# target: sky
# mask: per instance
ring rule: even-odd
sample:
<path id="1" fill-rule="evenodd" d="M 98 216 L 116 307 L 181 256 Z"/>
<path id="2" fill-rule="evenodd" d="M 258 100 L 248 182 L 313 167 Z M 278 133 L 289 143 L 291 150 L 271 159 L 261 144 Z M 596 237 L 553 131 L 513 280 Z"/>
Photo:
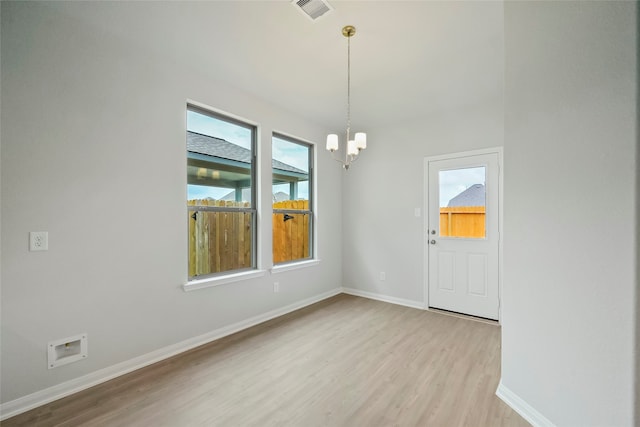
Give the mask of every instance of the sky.
<path id="1" fill-rule="evenodd" d="M 289 165 L 293 166 L 306 172 L 309 172 L 309 146 L 294 143 L 277 137 L 273 137 L 272 142 L 272 154 L 273 158 Z M 298 190 L 297 199 L 304 199 L 308 200 L 309 196 L 309 192 L 308 181 L 298 183 Z M 274 185 L 272 190 L 274 194 L 278 192 L 289 193 L 289 184 L 282 184 L 280 185 Z"/>
<path id="2" fill-rule="evenodd" d="M 481 184 L 485 185 L 485 166 L 480 167 L 439 171 L 439 178 L 440 184 L 439 199 L 440 207 L 446 207 L 451 199 L 459 194 L 466 189 L 475 184 Z"/>
<path id="3" fill-rule="evenodd" d="M 251 149 L 251 127 L 244 127 L 224 121 L 193 111 L 187 111 L 187 130 L 223 139 L 227 141 L 247 149 Z"/>
<path id="4" fill-rule="evenodd" d="M 287 164 L 307 172 L 309 171 L 308 154 L 309 147 L 304 145 L 296 144 L 274 136 L 272 143 L 272 154 L 273 158 Z"/>
<path id="5" fill-rule="evenodd" d="M 221 120 L 193 111 L 187 111 L 187 130 L 223 139 L 229 142 L 247 149 L 251 149 L 251 128 Z M 274 137 L 272 143 L 272 155 L 274 159 L 308 172 L 308 146 L 293 143 L 280 138 Z M 193 199 L 210 197 L 218 199 L 228 194 L 231 190 L 226 188 L 222 189 L 195 185 L 188 185 L 188 198 Z M 298 199 L 308 199 L 308 183 L 300 183 L 298 189 Z M 273 192 L 289 192 L 289 184 L 274 186 Z"/>

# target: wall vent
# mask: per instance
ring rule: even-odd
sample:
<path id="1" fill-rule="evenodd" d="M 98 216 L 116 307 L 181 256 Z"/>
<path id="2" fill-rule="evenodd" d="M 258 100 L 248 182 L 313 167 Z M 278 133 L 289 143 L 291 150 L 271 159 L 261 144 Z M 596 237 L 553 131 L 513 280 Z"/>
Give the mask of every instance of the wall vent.
<path id="1" fill-rule="evenodd" d="M 295 7 L 311 20 L 315 21 L 334 9 L 326 0 L 293 0 L 292 3 Z"/>

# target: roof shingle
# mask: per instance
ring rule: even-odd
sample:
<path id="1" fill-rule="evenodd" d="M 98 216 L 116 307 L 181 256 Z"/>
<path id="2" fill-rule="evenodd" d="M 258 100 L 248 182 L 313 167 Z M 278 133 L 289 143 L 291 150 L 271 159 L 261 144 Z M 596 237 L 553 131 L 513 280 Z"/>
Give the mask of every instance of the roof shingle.
<path id="1" fill-rule="evenodd" d="M 200 154 L 237 161 L 249 164 L 251 163 L 251 151 L 247 149 L 222 139 L 190 131 L 187 131 L 187 151 Z M 272 161 L 272 167 L 279 170 L 298 173 L 302 174 L 306 174 L 307 172 L 274 159 Z"/>
<path id="2" fill-rule="evenodd" d="M 448 207 L 469 206 L 485 206 L 485 186 L 482 184 L 474 184 L 451 199 L 448 204 Z"/>

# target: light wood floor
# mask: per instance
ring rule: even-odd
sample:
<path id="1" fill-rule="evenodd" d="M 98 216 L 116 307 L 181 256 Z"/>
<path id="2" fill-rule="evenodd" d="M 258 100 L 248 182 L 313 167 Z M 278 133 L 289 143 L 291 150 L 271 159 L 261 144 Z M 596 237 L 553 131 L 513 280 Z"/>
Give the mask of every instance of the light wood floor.
<path id="1" fill-rule="evenodd" d="M 341 295 L 265 323 L 4 421 L 1 426 L 301 426 L 526 426 L 530 425 L 494 395 L 500 376 L 500 326 L 345 295 Z"/>

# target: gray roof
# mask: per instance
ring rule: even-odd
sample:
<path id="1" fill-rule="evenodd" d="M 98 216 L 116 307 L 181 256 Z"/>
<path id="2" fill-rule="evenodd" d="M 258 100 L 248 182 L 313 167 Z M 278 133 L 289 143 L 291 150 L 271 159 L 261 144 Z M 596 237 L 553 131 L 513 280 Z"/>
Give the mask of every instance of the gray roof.
<path id="1" fill-rule="evenodd" d="M 290 200 L 289 194 L 281 191 L 273 194 L 273 202 L 277 202 L 286 201 Z M 219 200 L 235 200 L 235 191 L 231 191 Z M 243 189 L 243 194 L 242 196 L 243 200 L 249 200 L 250 196 L 249 189 Z"/>
<path id="2" fill-rule="evenodd" d="M 448 204 L 448 207 L 469 206 L 485 206 L 485 186 L 482 184 L 474 184 L 451 199 Z"/>
<path id="3" fill-rule="evenodd" d="M 274 193 L 273 196 L 274 202 L 278 202 L 283 201 L 290 200 L 289 194 L 281 191 Z"/>
<path id="4" fill-rule="evenodd" d="M 249 164 L 251 161 L 251 151 L 222 139 L 189 131 L 187 131 L 187 151 L 200 154 L 237 161 Z M 272 161 L 272 167 L 279 170 L 305 174 L 306 172 L 293 166 L 286 164 L 274 159 Z"/>

